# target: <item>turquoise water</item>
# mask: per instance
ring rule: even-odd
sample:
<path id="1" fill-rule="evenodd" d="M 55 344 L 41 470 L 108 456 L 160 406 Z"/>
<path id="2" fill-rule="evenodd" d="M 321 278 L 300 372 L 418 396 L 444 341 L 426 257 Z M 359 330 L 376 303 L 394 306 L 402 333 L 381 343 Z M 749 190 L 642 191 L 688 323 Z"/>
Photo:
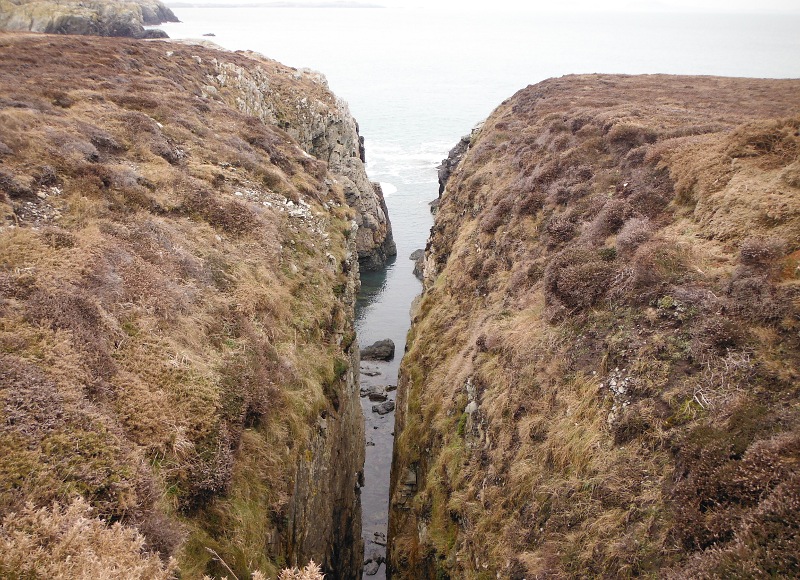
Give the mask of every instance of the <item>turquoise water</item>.
<path id="1" fill-rule="evenodd" d="M 432 221 L 426 204 L 437 196 L 436 166 L 458 140 L 505 98 L 525 86 L 549 77 L 575 73 L 663 73 L 764 77 L 800 77 L 800 17 L 756 15 L 606 14 L 538 14 L 534 12 L 492 12 L 384 9 L 179 8 L 175 13 L 185 22 L 162 26 L 174 38 L 198 38 L 205 33 L 215 33 L 211 40 L 226 48 L 255 50 L 291 66 L 312 68 L 324 72 L 333 91 L 348 101 L 365 137 L 369 177 L 383 183 L 398 250 L 398 259 L 383 272 L 363 276 L 356 324 L 362 347 L 382 338 L 394 339 L 399 357 L 390 363 L 375 365 L 382 374 L 363 378 L 364 384 L 394 384 L 409 322 L 409 308 L 421 285 L 412 275 L 411 251 L 424 246 Z M 362 498 L 367 554 L 383 547 L 374 543 L 376 533 L 386 533 L 393 413 L 381 419 L 371 412 L 371 404 L 363 400 L 367 425 L 367 460 Z M 382 566 L 376 578 L 385 577 Z"/>

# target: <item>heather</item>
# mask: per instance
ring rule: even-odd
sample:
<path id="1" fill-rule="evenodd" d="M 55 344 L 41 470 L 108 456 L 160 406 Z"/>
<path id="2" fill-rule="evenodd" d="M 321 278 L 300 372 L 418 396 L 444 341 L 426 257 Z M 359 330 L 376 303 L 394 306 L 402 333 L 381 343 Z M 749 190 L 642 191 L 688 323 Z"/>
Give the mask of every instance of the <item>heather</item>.
<path id="1" fill-rule="evenodd" d="M 414 314 L 400 388 L 390 528 L 391 562 L 401 575 L 419 569 L 424 577 L 485 578 L 674 576 L 679 577 L 797 577 L 797 465 L 800 436 L 798 408 L 800 250 L 800 104 L 797 81 L 655 76 L 596 76 L 556 78 L 524 89 L 503 103 L 471 137 L 469 149 L 445 185 L 426 253 L 424 294 Z"/>
<path id="2" fill-rule="evenodd" d="M 258 572 L 272 574 L 305 554 L 301 541 L 287 538 L 297 479 L 317 459 L 320 416 L 333 426 L 345 414 L 354 357 L 352 324 L 356 260 L 354 214 L 328 164 L 304 151 L 297 140 L 316 117 L 298 102 L 311 99 L 318 112 L 335 118 L 337 102 L 318 75 L 303 73 L 258 56 L 227 53 L 199 46 L 53 36 L 0 34 L 0 448 L 0 518 L 3 522 L 1 568 L 28 577 L 85 577 L 116 566 L 122 577 L 164 577 L 178 567 L 183 578 Z M 63 573 L 66 557 L 86 572 Z M 67 546 L 72 536 L 80 536 L 81 545 Z"/>

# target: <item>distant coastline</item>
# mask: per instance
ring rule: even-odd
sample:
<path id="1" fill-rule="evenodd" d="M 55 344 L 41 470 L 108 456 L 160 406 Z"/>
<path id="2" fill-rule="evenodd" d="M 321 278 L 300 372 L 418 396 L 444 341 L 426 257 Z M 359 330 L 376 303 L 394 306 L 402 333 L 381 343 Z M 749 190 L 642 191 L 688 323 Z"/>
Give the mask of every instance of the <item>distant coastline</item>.
<path id="1" fill-rule="evenodd" d="M 170 8 L 386 8 L 383 5 L 377 4 L 346 1 L 330 3 L 320 2 L 246 2 L 236 3 L 214 2 L 165 2 Z"/>

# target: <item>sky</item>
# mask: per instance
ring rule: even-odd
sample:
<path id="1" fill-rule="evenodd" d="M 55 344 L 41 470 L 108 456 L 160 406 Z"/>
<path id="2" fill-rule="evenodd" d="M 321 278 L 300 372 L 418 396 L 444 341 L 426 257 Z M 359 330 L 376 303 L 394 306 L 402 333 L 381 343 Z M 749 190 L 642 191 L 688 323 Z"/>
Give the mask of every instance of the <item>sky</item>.
<path id="1" fill-rule="evenodd" d="M 393 8 L 403 8 L 408 7 L 444 10 L 520 9 L 538 11 L 588 11 L 617 12 L 710 12 L 761 13 L 778 12 L 794 14 L 800 14 L 800 0 L 526 0 L 345 0 L 352 3 L 375 4 Z M 261 4 L 273 2 L 277 0 L 166 0 L 167 4 L 179 3 L 198 4 Z M 335 4 L 343 0 L 284 0 L 289 2 L 323 4 Z"/>
<path id="2" fill-rule="evenodd" d="M 494 8 L 519 8 L 543 10 L 618 11 L 622 12 L 637 11 L 748 12 L 783 12 L 800 13 L 800 0 L 554 0 L 428 0 L 427 2 L 410 0 L 374 0 L 375 3 L 394 7 L 399 7 L 411 5 L 457 9 L 462 8 L 479 9 L 488 6 Z"/>

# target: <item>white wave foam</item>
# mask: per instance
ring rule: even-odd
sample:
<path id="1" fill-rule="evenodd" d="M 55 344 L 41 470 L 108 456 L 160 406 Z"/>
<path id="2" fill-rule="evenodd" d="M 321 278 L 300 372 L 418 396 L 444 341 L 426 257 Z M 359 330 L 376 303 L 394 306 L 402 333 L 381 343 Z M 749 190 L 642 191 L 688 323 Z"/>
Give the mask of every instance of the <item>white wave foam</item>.
<path id="1" fill-rule="evenodd" d="M 398 191 L 397 187 L 392 184 L 388 182 L 380 182 L 380 183 L 384 196 L 388 196 L 397 192 Z"/>

